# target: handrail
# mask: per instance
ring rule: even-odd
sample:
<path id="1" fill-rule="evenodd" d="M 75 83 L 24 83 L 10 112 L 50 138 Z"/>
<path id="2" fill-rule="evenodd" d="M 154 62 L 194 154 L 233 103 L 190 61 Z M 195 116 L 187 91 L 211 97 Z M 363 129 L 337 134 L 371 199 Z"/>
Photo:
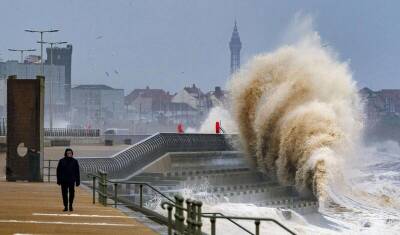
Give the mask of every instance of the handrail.
<path id="1" fill-rule="evenodd" d="M 292 235 L 296 235 L 296 233 L 295 233 L 278 221 L 272 218 L 264 218 L 252 217 L 230 216 L 226 216 L 221 213 L 201 213 L 201 217 L 208 218 L 210 218 L 211 224 L 211 235 L 215 235 L 215 225 L 216 219 L 226 219 L 232 222 L 232 220 L 236 219 L 237 220 L 251 220 L 255 221 L 256 229 L 256 235 L 259 235 L 259 229 L 260 221 L 267 221 L 272 222 L 276 224 Z M 160 205 L 163 209 L 168 208 L 175 207 L 182 211 L 187 211 L 189 214 L 190 210 L 191 209 L 185 208 L 174 203 L 164 202 Z M 241 226 L 238 226 L 243 229 L 247 232 L 251 234 L 254 234 L 249 231 Z M 237 225 L 239 224 L 235 223 L 233 223 Z M 219 216 L 216 215 L 219 214 Z"/>
<path id="2" fill-rule="evenodd" d="M 222 219 L 226 219 L 241 229 L 249 234 L 256 235 L 235 221 L 233 219 L 244 220 L 255 220 L 257 226 L 257 221 L 268 221 L 273 222 L 281 227 L 291 234 L 296 234 L 276 220 L 271 218 L 241 217 L 227 216 L 222 213 L 218 212 L 209 212 L 205 213 L 200 213 L 201 217 L 208 218 L 212 218 L 216 219 L 218 218 Z M 150 188 L 170 202 L 162 202 L 161 206 L 164 210 L 166 205 L 178 208 L 185 211 L 189 210 L 176 204 L 174 200 L 167 196 L 151 185 L 145 182 L 121 181 L 115 180 L 103 179 L 104 181 L 110 183 L 114 184 L 115 188 L 115 196 L 114 205 L 117 206 L 117 198 L 116 193 L 118 184 L 127 184 L 140 185 L 140 207 L 142 207 L 142 185 L 148 186 Z M 87 174 L 88 177 L 93 177 L 98 179 L 102 179 L 99 175 L 92 173 Z M 93 190 L 93 203 L 95 203 L 95 193 Z M 104 194 L 93 188 L 100 194 Z M 103 171 L 99 170 L 100 173 L 106 173 Z M 95 184 L 93 182 L 93 187 Z M 106 195 L 101 195 L 104 196 Z"/>
<path id="3" fill-rule="evenodd" d="M 232 216 L 215 216 L 205 215 L 202 217 L 210 218 L 210 220 L 213 219 L 226 219 L 231 218 L 229 219 L 244 220 L 251 220 L 255 221 L 257 227 L 259 225 L 260 221 L 267 221 L 272 222 L 276 224 L 282 228 L 289 233 L 294 235 L 297 233 L 295 233 L 278 221 L 272 218 L 264 218 L 250 217 Z M 215 220 L 214 222 L 214 227 L 215 225 Z M 213 223 L 212 221 L 212 225 L 213 227 Z"/>
<path id="4" fill-rule="evenodd" d="M 227 218 L 227 220 L 228 220 L 243 230 L 250 234 L 254 235 L 254 233 L 253 233 L 241 225 L 239 224 L 235 221 L 230 218 Z M 215 213 L 202 213 L 202 217 L 205 217 L 205 215 L 212 214 L 218 215 L 225 216 L 225 215 L 219 212 Z"/>
<path id="5" fill-rule="evenodd" d="M 105 181 L 114 184 L 124 184 L 143 185 L 147 186 L 156 192 L 169 201 L 173 203 L 174 203 L 174 201 L 163 193 L 161 192 L 157 189 L 151 185 L 145 182 L 141 182 L 125 181 L 124 182 L 111 180 L 105 179 Z M 92 176 L 100 179 L 101 177 L 95 174 L 91 173 L 90 173 L 86 175 L 88 175 L 88 177 Z"/>
<path id="6" fill-rule="evenodd" d="M 173 200 L 157 189 L 151 185 L 145 182 L 138 182 L 128 181 L 124 182 L 112 181 L 107 180 L 107 182 L 114 183 L 128 184 L 131 185 L 129 184 L 138 185 L 145 185 L 147 186 L 162 196 L 166 199 L 171 202 L 173 202 Z"/>

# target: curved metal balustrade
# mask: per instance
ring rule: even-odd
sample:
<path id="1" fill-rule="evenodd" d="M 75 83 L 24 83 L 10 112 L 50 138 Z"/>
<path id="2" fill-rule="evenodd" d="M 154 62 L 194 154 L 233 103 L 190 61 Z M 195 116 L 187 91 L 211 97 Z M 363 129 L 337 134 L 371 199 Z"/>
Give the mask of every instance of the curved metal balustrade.
<path id="1" fill-rule="evenodd" d="M 83 177 L 87 175 L 87 173 L 93 173 L 99 170 L 103 170 L 108 172 L 110 178 L 127 179 L 151 163 L 163 156 L 165 153 L 172 152 L 205 151 L 230 151 L 235 150 L 232 143 L 237 139 L 237 135 L 209 134 L 188 134 L 166 133 L 157 133 L 110 157 L 100 158 L 77 158 L 81 167 L 81 173 Z"/>

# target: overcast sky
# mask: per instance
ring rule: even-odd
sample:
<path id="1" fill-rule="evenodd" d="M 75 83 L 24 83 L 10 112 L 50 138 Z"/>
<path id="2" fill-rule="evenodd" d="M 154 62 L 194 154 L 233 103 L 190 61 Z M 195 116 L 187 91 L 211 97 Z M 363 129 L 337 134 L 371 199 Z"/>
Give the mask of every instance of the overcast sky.
<path id="1" fill-rule="evenodd" d="M 374 89 L 389 88 L 400 88 L 399 44 L 400 28 L 400 1 L 273 1 L 261 0 L 257 1 L 179 0 L 106 1 L 92 0 L 46 1 L 12 0 L 0 2 L 1 15 L 0 57 L 4 60 L 11 59 L 19 59 L 19 55 L 8 52 L 7 48 L 40 48 L 35 42 L 39 40 L 39 34 L 24 33 L 24 29 L 34 28 L 43 29 L 53 28 L 62 30 L 58 33 L 45 35 L 45 40 L 58 40 L 67 41 L 73 44 L 72 84 L 107 84 L 117 88 L 124 88 L 126 93 L 135 88 L 142 88 L 146 86 L 176 91 L 186 85 L 197 84 L 204 90 L 209 90 L 218 85 L 223 86 L 229 76 L 229 51 L 228 44 L 236 17 L 242 44 L 242 63 L 258 53 L 268 52 L 279 47 L 293 17 L 299 12 L 313 16 L 316 30 L 320 33 L 322 39 L 337 51 L 341 60 L 349 61 L 355 79 L 361 87 L 367 86 Z"/>

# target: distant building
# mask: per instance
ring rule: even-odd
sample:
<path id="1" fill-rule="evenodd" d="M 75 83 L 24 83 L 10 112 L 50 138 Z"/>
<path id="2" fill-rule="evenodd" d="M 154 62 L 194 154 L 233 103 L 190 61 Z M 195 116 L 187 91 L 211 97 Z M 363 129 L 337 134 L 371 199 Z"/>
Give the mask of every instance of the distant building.
<path id="1" fill-rule="evenodd" d="M 385 89 L 378 91 L 374 91 L 368 88 L 364 88 L 359 91 L 365 103 L 365 111 L 370 122 L 377 122 L 382 116 L 390 114 L 396 115 L 400 116 L 400 89 Z"/>
<path id="2" fill-rule="evenodd" d="M 227 107 L 228 105 L 228 91 L 225 91 L 220 88 L 222 87 L 217 86 L 214 91 L 211 91 L 207 93 L 207 97 L 209 101 L 211 107 L 215 107 L 218 106 L 223 107 Z"/>
<path id="3" fill-rule="evenodd" d="M 171 101 L 177 103 L 186 103 L 186 104 L 199 111 L 198 116 L 200 117 L 208 112 L 211 107 L 211 103 L 206 94 L 205 94 L 194 84 L 190 87 L 185 87 L 181 90 L 173 97 Z"/>
<path id="4" fill-rule="evenodd" d="M 130 94 L 125 97 L 125 103 L 127 111 L 127 119 L 131 120 L 130 129 L 135 133 L 145 133 L 150 134 L 159 131 L 175 131 L 177 124 L 181 123 L 185 126 L 192 126 L 198 124 L 199 116 L 199 111 L 195 108 L 188 104 L 188 102 L 181 102 L 177 100 L 174 101 L 176 94 L 175 96 L 161 89 L 152 89 L 147 87 L 144 89 L 135 89 Z"/>
<path id="5" fill-rule="evenodd" d="M 123 119 L 124 113 L 124 89 L 117 89 L 104 85 L 80 85 L 73 88 L 71 93 L 72 97 L 72 122 L 74 125 L 78 125 L 86 127 L 99 128 L 104 128 L 108 123 L 112 123 Z"/>
<path id="6" fill-rule="evenodd" d="M 36 63 L 36 64 L 40 63 L 41 59 L 40 56 L 36 55 L 29 55 L 25 57 L 24 62 L 24 63 L 28 64 L 32 63 Z"/>
<path id="7" fill-rule="evenodd" d="M 55 65 L 60 65 L 64 66 L 65 70 L 65 86 L 64 90 L 66 91 L 64 92 L 65 96 L 66 104 L 68 111 L 71 107 L 71 75 L 72 53 L 72 46 L 73 45 L 69 44 L 65 47 L 53 47 L 52 54 L 52 63 Z M 46 64 L 50 64 L 51 53 L 51 49 L 50 48 L 46 48 L 47 56 Z"/>
<path id="8" fill-rule="evenodd" d="M 58 65 L 44 65 L 45 87 L 45 122 L 48 123 L 49 117 L 50 97 L 51 97 L 53 108 L 53 119 L 60 119 L 65 120 L 66 115 L 65 106 L 66 108 L 65 91 L 65 70 L 64 66 Z M 36 63 L 20 63 L 17 61 L 7 61 L 5 62 L 0 62 L 0 79 L 1 79 L 5 79 L 11 75 L 16 75 L 18 79 L 36 79 L 37 75 L 41 74 L 41 65 Z M 3 80 L 3 84 L 6 82 Z M 4 93 L 1 93 L 1 97 Z M 0 101 L 4 98 L 0 98 Z"/>
<path id="9" fill-rule="evenodd" d="M 128 116 L 132 120 L 152 120 L 157 119 L 159 114 L 156 109 L 156 106 L 162 106 L 166 103 L 171 102 L 172 95 L 165 91 L 161 89 L 151 89 L 148 86 L 144 89 L 135 89 L 129 94 L 125 97 L 125 104 Z"/>
<path id="10" fill-rule="evenodd" d="M 242 45 L 240 40 L 239 33 L 237 27 L 237 22 L 235 21 L 234 27 L 231 38 L 229 43 L 230 53 L 231 51 L 230 64 L 231 74 L 235 73 L 240 67 L 240 52 Z"/>

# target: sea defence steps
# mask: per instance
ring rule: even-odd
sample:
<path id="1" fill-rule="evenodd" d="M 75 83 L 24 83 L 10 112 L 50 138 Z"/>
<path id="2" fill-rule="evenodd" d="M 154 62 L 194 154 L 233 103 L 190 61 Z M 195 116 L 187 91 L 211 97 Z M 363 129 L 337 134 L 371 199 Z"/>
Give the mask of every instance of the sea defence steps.
<path id="1" fill-rule="evenodd" d="M 265 174 L 252 168 L 239 148 L 238 136 L 234 135 L 200 134 L 157 133 L 108 158 L 78 158 L 83 178 L 89 173 L 96 173 L 97 169 L 108 172 L 108 178 L 124 182 L 128 181 L 148 183 L 168 196 L 171 197 L 185 189 L 193 190 L 193 194 L 206 194 L 215 201 L 239 203 L 250 203 L 260 206 L 264 206 L 293 209 L 301 213 L 312 213 L 318 209 L 318 204 L 314 198 L 304 198 L 299 195 L 293 186 L 282 186 Z M 134 201 L 139 198 L 139 187 L 132 185 L 126 185 L 118 189 L 118 195 Z M 155 194 L 151 190 L 144 190 L 144 201 L 154 200 Z"/>

